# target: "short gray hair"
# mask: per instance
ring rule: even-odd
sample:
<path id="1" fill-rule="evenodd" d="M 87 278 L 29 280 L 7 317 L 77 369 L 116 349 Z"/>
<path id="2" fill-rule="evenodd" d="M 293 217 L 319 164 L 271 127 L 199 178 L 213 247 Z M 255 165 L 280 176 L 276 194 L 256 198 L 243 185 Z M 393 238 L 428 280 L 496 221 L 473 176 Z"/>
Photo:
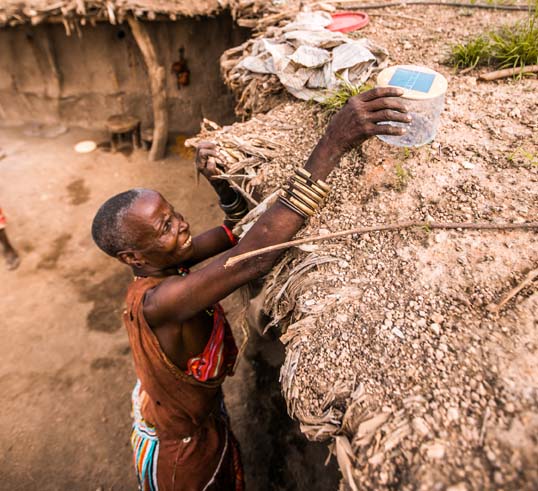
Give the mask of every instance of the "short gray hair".
<path id="1" fill-rule="evenodd" d="M 91 230 L 92 238 L 99 248 L 112 257 L 117 257 L 117 254 L 121 251 L 134 248 L 135 238 L 125 226 L 125 218 L 128 212 L 136 201 L 143 195 L 152 191 L 148 189 L 141 188 L 137 188 L 123 192 L 112 197 L 102 204 L 95 216 L 93 220 Z"/>

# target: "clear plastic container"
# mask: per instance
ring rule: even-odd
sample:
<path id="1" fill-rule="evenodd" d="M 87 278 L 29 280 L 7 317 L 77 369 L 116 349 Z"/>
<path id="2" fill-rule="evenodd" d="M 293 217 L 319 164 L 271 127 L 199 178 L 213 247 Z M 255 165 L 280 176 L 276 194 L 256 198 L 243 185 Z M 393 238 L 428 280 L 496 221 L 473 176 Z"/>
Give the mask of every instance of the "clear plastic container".
<path id="1" fill-rule="evenodd" d="M 429 143 L 435 138 L 439 125 L 440 115 L 443 110 L 446 90 L 448 85 L 445 77 L 429 68 L 411 65 L 399 65 L 384 69 L 378 76 L 377 86 L 386 87 L 397 87 L 404 90 L 402 97 L 409 114 L 412 119 L 411 123 L 399 123 L 395 122 L 378 124 L 389 124 L 406 128 L 406 133 L 401 136 L 378 135 L 379 139 L 390 144 L 405 147 L 417 147 Z"/>

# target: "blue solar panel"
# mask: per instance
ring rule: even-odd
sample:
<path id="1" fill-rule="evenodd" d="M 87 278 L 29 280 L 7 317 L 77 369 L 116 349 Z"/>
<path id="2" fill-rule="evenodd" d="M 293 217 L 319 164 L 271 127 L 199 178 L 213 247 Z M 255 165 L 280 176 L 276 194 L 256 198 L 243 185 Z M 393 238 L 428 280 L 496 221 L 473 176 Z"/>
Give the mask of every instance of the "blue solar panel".
<path id="1" fill-rule="evenodd" d="M 416 71 L 399 68 L 397 68 L 389 82 L 389 85 L 422 92 L 426 93 L 429 92 L 435 78 L 435 74 L 433 74 Z"/>

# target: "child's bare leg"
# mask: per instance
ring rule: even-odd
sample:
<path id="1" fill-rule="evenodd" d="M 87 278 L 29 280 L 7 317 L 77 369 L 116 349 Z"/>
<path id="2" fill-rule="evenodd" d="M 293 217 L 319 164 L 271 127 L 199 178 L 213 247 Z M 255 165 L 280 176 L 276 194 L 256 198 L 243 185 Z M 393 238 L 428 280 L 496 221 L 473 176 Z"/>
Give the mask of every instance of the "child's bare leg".
<path id="1" fill-rule="evenodd" d="M 17 252 L 13 247 L 10 242 L 7 236 L 5 229 L 0 229 L 0 244 L 2 244 L 5 259 L 6 259 L 7 268 L 10 270 L 14 270 L 19 266 L 20 262 L 20 258 Z"/>

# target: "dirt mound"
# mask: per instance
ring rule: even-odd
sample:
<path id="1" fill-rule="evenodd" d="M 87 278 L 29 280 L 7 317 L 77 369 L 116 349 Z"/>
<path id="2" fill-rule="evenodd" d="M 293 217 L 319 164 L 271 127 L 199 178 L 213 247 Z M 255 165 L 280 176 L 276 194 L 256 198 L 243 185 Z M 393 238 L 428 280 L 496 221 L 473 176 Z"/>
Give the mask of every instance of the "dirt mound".
<path id="1" fill-rule="evenodd" d="M 538 485 L 538 377 L 537 325 L 538 295 L 532 282 L 538 262 L 536 231 L 437 230 L 412 228 L 393 232 L 377 232 L 303 246 L 287 251 L 266 280 L 261 296 L 271 324 L 280 329 L 287 348 L 280 379 L 290 415 L 300 420 L 302 430 L 310 439 L 330 441 L 343 473 L 342 489 L 435 489 L 457 491 L 468 489 L 535 489 Z M 386 46 L 397 63 L 420 62 L 444 73 L 450 84 L 440 130 L 435 142 L 418 149 L 398 149 L 373 140 L 346 156 L 328 180 L 333 190 L 326 207 L 306 224 L 301 236 L 319 235 L 360 226 L 411 221 L 513 223 L 536 221 L 538 214 L 537 120 L 536 79 L 479 85 L 474 76 L 456 75 L 440 64 L 448 43 L 506 20 L 507 14 L 446 10 L 446 23 L 437 28 L 438 11 L 426 8 L 380 14 L 388 17 L 360 35 L 398 39 Z M 222 129 L 207 124 L 201 136 L 219 141 L 228 160 L 227 174 L 252 202 L 271 196 L 306 159 L 328 119 L 318 107 L 306 103 L 288 102 L 247 122 Z M 503 296 L 528 276 L 527 286 L 499 309 Z M 256 210 L 242 227 L 247 231 Z"/>

